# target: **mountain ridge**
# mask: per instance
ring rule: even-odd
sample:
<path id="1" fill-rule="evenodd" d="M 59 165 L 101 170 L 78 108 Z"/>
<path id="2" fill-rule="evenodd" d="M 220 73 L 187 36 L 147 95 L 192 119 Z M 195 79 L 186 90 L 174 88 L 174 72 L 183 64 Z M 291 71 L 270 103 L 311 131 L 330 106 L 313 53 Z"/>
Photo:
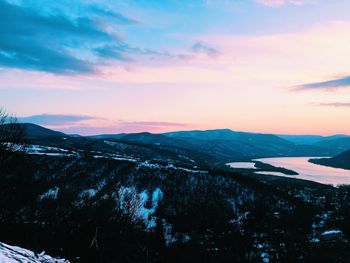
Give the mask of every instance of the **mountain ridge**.
<path id="1" fill-rule="evenodd" d="M 203 160 L 208 157 L 214 163 L 222 163 L 234 161 L 242 161 L 265 157 L 312 156 L 327 156 L 339 154 L 343 148 L 337 146 L 339 140 L 349 140 L 350 144 L 350 138 L 333 136 L 334 139 L 327 140 L 317 144 L 307 145 L 300 145 L 292 142 L 277 135 L 271 134 L 255 133 L 235 131 L 229 129 L 197 130 L 157 133 L 144 132 L 138 133 L 109 134 L 90 136 L 71 136 L 42 127 L 38 125 L 25 123 L 27 124 L 20 124 L 25 127 L 26 133 L 26 141 L 36 144 L 43 144 L 50 146 L 65 148 L 80 148 L 88 150 L 99 151 L 99 150 L 128 155 L 133 153 L 141 157 L 147 152 L 147 157 L 154 155 L 156 159 L 162 156 L 166 159 L 172 156 L 177 159 L 176 155 L 183 155 L 189 158 L 193 155 Z"/>

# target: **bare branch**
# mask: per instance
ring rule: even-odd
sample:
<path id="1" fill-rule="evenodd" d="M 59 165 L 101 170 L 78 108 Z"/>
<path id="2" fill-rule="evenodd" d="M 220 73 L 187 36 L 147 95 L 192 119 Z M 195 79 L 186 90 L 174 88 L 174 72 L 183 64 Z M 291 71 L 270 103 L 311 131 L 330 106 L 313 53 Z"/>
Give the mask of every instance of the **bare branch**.
<path id="1" fill-rule="evenodd" d="M 2 160 L 7 156 L 9 152 L 17 151 L 21 149 L 21 144 L 23 141 L 24 134 L 24 130 L 22 125 L 18 123 L 17 118 L 13 116 L 8 114 L 4 109 L 0 108 L 0 160 Z"/>

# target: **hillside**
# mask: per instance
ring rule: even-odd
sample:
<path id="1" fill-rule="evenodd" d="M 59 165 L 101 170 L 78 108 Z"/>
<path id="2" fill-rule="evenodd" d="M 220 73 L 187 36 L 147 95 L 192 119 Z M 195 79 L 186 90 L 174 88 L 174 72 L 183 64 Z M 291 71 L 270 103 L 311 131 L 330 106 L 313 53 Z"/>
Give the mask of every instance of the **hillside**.
<path id="1" fill-rule="evenodd" d="M 272 262 L 297 262 L 301 255 L 309 259 L 304 262 L 318 262 L 324 258 L 332 260 L 326 262 L 346 262 L 350 257 L 346 240 L 327 249 L 328 244 L 313 246 L 310 241 L 321 237 L 323 231 L 335 228 L 341 229 L 346 237 L 350 234 L 350 229 L 344 224 L 350 217 L 349 210 L 339 204 L 339 200 L 349 203 L 348 190 L 294 179 L 253 174 L 249 172 L 237 173 L 228 167 L 214 164 L 228 158 L 242 158 L 242 153 L 252 151 L 256 154 L 277 154 L 290 148 L 294 150 L 300 147 L 271 135 L 235 133 L 226 130 L 200 133 L 196 135 L 202 139 L 183 136 L 169 136 L 149 133 L 127 134 L 118 139 L 106 139 L 102 140 L 75 136 L 29 137 L 22 152 L 9 153 L 0 170 L 0 220 L 0 230 L 1 242 L 18 245 L 39 252 L 45 250 L 48 254 L 77 262 L 229 262 L 234 258 L 236 262 L 261 262 L 262 256 Z M 327 220 L 320 222 L 319 218 L 326 214 Z M 313 232 L 313 226 L 320 227 L 321 231 Z M 332 211 L 341 211 L 340 216 Z M 332 204 L 324 208 L 323 203 Z"/>
<path id="2" fill-rule="evenodd" d="M 350 137 L 342 137 L 344 138 L 329 139 L 321 141 L 315 144 L 314 145 L 328 150 L 331 156 L 334 155 L 339 154 L 349 149 L 350 149 Z"/>
<path id="3" fill-rule="evenodd" d="M 176 160 L 184 158 L 191 159 L 203 163 L 222 164 L 233 161 L 248 160 L 256 158 L 288 156 L 325 156 L 329 155 L 330 150 L 322 147 L 310 145 L 298 145 L 272 134 L 265 134 L 238 132 L 227 129 L 200 131 L 184 131 L 159 134 L 154 134 L 146 132 L 142 133 L 88 136 L 86 137 L 70 136 L 35 125 L 25 124 L 26 130 L 26 141 L 30 143 L 72 149 L 77 148 L 86 150 L 103 151 L 120 154 L 134 155 L 140 158 L 149 158 L 153 155 L 153 158 L 166 160 L 171 159 Z"/>
<path id="4" fill-rule="evenodd" d="M 310 162 L 321 165 L 333 167 L 337 168 L 348 169 L 350 170 L 350 150 L 348 150 L 334 157 L 330 158 L 315 159 L 311 159 Z"/>
<path id="5" fill-rule="evenodd" d="M 22 123 L 18 125 L 20 125 L 22 126 L 24 130 L 24 134 L 26 138 L 30 139 L 31 138 L 61 138 L 69 136 L 64 134 L 64 133 L 59 132 L 49 129 L 43 127 L 35 124 L 29 123 Z"/>
<path id="6" fill-rule="evenodd" d="M 342 138 L 349 137 L 348 135 L 343 135 L 341 134 L 329 136 L 313 135 L 285 135 L 281 134 L 283 135 L 276 135 L 279 136 L 279 137 L 299 145 L 311 145 L 319 143 L 322 141 L 329 141 Z"/>
<path id="7" fill-rule="evenodd" d="M 296 262 L 301 254 L 315 260 L 324 257 L 333 257 L 336 252 L 339 259 L 348 259 L 338 248 L 332 252 L 311 249 L 306 238 L 309 232 L 316 209 L 310 204 L 295 196 L 301 194 L 309 200 L 317 200 L 318 194 L 323 196 L 332 188 L 310 183 L 306 192 L 303 185 L 289 184 L 285 180 L 281 187 L 259 182 L 253 178 L 223 170 L 197 171 L 179 168 L 173 165 L 154 164 L 136 160 L 123 160 L 112 157 L 88 156 L 66 154 L 54 155 L 41 153 L 17 157 L 1 169 L 0 192 L 1 217 L 0 234 L 3 242 L 17 244 L 35 251 L 45 250 L 51 255 L 69 259 L 75 262 L 133 262 L 156 261 L 159 257 L 161 262 L 228 262 L 234 257 L 236 262 L 260 262 L 262 252 L 272 259 L 279 259 L 285 262 Z M 12 195 L 13 191 L 21 195 Z"/>
<path id="8" fill-rule="evenodd" d="M 221 130 L 193 131 L 184 131 L 168 133 L 163 134 L 169 137 L 183 140 L 187 142 L 187 145 L 192 145 L 198 148 L 202 151 L 206 151 L 223 159 L 230 161 L 229 158 L 239 159 L 244 160 L 263 157 L 296 156 L 324 155 L 324 149 L 313 146 L 304 146 L 298 145 L 272 134 L 262 134 L 256 133 L 238 132 L 227 129 Z"/>

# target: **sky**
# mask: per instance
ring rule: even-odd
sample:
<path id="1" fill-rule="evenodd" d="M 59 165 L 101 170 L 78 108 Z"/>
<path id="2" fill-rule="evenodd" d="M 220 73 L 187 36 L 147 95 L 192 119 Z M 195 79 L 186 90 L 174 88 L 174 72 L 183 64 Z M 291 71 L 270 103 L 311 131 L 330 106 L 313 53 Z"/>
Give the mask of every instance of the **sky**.
<path id="1" fill-rule="evenodd" d="M 42 2 L 37 0 L 0 0 L 0 106 L 23 122 L 30 122 L 67 133 L 88 135 L 95 134 L 150 131 L 156 133 L 179 130 L 230 128 L 237 131 L 283 134 L 350 134 L 350 1 L 344 0 L 155 0 L 59 0 Z"/>

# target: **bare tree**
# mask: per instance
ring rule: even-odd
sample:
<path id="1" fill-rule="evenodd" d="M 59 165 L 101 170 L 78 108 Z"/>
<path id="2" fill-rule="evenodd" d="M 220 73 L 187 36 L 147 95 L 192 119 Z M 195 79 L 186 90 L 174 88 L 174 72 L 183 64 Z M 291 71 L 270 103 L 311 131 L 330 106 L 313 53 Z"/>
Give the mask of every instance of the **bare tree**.
<path id="1" fill-rule="evenodd" d="M 0 108 L 0 161 L 5 159 L 7 155 L 11 152 L 21 150 L 21 144 L 23 141 L 24 131 L 23 126 L 18 123 L 17 118 L 13 116 L 8 114 L 4 109 Z"/>

